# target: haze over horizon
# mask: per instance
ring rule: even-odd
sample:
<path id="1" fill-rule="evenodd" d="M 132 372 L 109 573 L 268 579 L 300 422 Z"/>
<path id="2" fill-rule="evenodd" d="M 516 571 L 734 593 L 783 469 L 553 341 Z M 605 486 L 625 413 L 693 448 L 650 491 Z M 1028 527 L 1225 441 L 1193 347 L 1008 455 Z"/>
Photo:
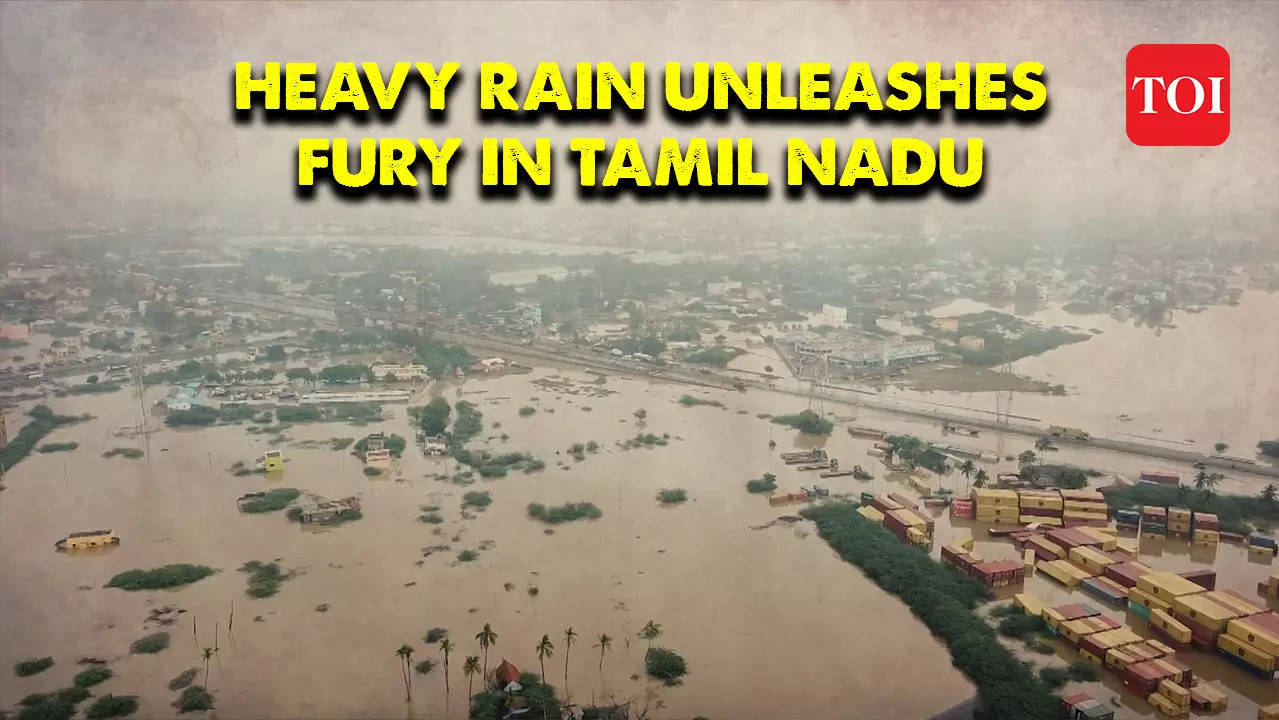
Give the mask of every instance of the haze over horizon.
<path id="1" fill-rule="evenodd" d="M 245 231 L 262 226 L 318 225 L 325 221 L 408 230 L 451 223 L 586 226 L 626 221 L 637 231 L 660 223 L 749 232 L 762 228 L 988 228 L 996 234 L 1031 235 L 1105 231 L 1247 237 L 1270 231 L 1279 215 L 1273 199 L 1279 196 L 1279 107 L 1271 101 L 1279 76 L 1279 5 L 1235 3 L 1048 3 L 1015 7 L 1000 3 L 646 3 L 405 4 L 401 5 L 212 3 L 160 4 L 58 3 L 10 2 L 0 5 L 0 242 L 12 242 L 30 230 L 84 227 L 216 227 Z M 1049 113 L 1032 125 L 851 123 L 669 123 L 654 100 L 663 61 L 778 61 L 791 71 L 802 61 L 870 62 L 879 75 L 893 61 L 1040 61 L 1047 67 Z M 420 94 L 413 94 L 395 123 L 234 124 L 229 79 L 235 61 L 315 61 L 322 69 L 338 60 L 461 62 L 462 82 L 451 94 L 447 124 L 428 124 Z M 801 202 L 785 199 L 777 159 L 790 135 L 838 138 L 843 148 L 856 136 L 984 137 L 988 154 L 983 193 L 975 202 L 956 203 L 936 193 L 921 201 L 820 201 L 812 192 Z M 657 137 L 753 136 L 774 183 L 770 200 L 581 201 L 576 194 L 574 169 L 565 161 L 567 138 L 579 135 Z M 1146 148 L 1131 145 L 1124 132 L 1123 62 L 1129 47 L 1144 42 L 1215 42 L 1231 52 L 1231 137 L 1222 147 Z M 643 126 L 624 121 L 480 125 L 475 116 L 475 70 L 483 60 L 506 60 L 526 74 L 541 60 L 649 62 L 650 110 Z M 450 200 L 344 202 L 322 187 L 316 202 L 300 203 L 294 195 L 296 141 L 302 136 L 409 136 L 462 136 L 468 153 L 454 169 Z M 555 145 L 555 194 L 547 202 L 478 200 L 478 138 L 492 134 L 550 137 Z"/>

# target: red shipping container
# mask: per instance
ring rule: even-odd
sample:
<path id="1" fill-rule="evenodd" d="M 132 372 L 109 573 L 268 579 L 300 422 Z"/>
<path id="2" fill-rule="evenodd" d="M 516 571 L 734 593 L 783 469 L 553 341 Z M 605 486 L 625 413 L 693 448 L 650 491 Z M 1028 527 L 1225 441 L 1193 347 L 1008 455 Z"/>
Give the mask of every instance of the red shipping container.
<path id="1" fill-rule="evenodd" d="M 1104 576 L 1127 588 L 1131 588 L 1136 586 L 1138 579 L 1142 576 L 1152 571 L 1136 565 L 1130 562 L 1118 563 L 1109 565 L 1104 568 Z"/>
<path id="2" fill-rule="evenodd" d="M 1216 582 L 1216 572 L 1209 568 L 1201 568 L 1193 570 L 1179 573 L 1180 576 L 1208 590 L 1214 590 Z"/>

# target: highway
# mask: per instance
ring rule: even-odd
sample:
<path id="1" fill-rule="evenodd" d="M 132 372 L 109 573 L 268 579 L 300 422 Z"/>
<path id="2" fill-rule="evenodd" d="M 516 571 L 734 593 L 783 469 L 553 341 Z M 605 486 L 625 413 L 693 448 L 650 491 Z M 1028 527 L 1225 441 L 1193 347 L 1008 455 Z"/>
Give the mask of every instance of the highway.
<path id="1" fill-rule="evenodd" d="M 869 408 L 889 414 L 925 419 L 1023 436 L 1034 439 L 1046 436 L 1046 427 L 1021 422 L 1004 422 L 939 410 L 904 407 L 898 403 L 869 392 L 826 386 L 810 389 L 788 388 L 757 380 L 744 379 L 672 365 L 653 366 L 585 350 L 563 343 L 533 341 L 529 344 L 487 333 L 461 331 L 427 324 L 417 314 L 362 312 L 374 320 L 385 320 L 407 327 L 428 327 L 435 338 L 445 342 L 508 356 L 520 356 L 614 373 L 720 389 L 750 388 L 807 398 L 813 397 Z M 1053 438 L 1054 444 L 1080 446 L 1190 464 L 1201 463 L 1208 467 L 1263 478 L 1279 478 L 1279 467 L 1235 463 L 1196 452 L 1118 439 L 1093 436 L 1087 440 Z M 319 303 L 259 297 L 222 295 L 217 298 L 227 304 L 302 316 L 337 326 L 336 316 L 330 307 Z"/>

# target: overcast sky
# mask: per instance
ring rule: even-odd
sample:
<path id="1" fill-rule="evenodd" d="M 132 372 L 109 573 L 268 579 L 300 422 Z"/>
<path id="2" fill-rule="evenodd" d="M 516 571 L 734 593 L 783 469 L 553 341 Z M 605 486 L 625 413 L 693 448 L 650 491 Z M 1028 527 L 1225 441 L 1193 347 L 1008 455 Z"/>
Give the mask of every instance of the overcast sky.
<path id="1" fill-rule="evenodd" d="M 747 223 L 780 214 L 851 225 L 868 218 L 925 216 L 1028 233 L 1074 219 L 1170 227 L 1189 221 L 1233 232 L 1275 225 L 1279 180 L 1279 3 L 1018 3 L 822 2 L 669 3 L 279 3 L 0 3 L 0 221 L 7 237 L 31 227 L 151 223 L 165 225 L 216 219 L 228 226 L 268 218 L 289 222 L 309 217 L 394 217 L 405 223 L 475 212 L 479 138 L 484 134 L 549 135 L 562 149 L 571 135 L 753 135 L 763 154 L 761 163 L 778 181 L 785 137 L 856 136 L 985 137 L 988 154 L 984 193 L 977 202 L 957 205 L 938 196 L 912 203 L 788 203 L 777 190 L 771 202 L 735 202 L 730 216 Z M 1046 64 L 1051 112 L 1041 123 L 1027 127 L 838 124 L 721 127 L 708 120 L 672 129 L 656 111 L 643 127 L 599 124 L 479 127 L 474 116 L 475 67 L 483 60 L 507 60 L 528 74 L 538 60 L 649 62 L 650 98 L 660 98 L 662 62 L 778 60 L 792 69 L 801 61 L 869 61 L 881 75 L 893 61 L 1039 61 Z M 416 93 L 393 125 L 237 125 L 231 121 L 230 75 L 237 60 L 316 61 L 322 68 L 336 61 L 459 60 L 467 74 L 453 95 L 447 126 L 429 126 Z M 1131 145 L 1124 132 L 1124 57 L 1133 44 L 1211 42 L 1226 46 L 1232 57 L 1231 136 L 1216 148 L 1142 148 Z M 294 198 L 296 140 L 303 135 L 462 136 L 472 151 L 456 170 L 458 185 L 446 207 L 426 198 L 415 204 L 341 203 L 324 191 L 316 204 Z M 574 175 L 558 154 L 555 198 L 511 217 L 556 222 L 593 213 L 633 212 L 634 203 L 586 204 L 573 193 Z M 637 214 L 697 212 L 701 205 L 681 201 L 668 208 L 649 202 Z"/>

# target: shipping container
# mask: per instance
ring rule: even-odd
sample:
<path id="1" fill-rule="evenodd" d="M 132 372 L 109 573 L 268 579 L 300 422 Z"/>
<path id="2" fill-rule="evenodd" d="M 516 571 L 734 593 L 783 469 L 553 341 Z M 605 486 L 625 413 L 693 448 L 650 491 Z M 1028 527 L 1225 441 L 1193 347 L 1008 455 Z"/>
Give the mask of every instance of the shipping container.
<path id="1" fill-rule="evenodd" d="M 1208 590 L 1215 590 L 1216 578 L 1216 571 L 1210 568 L 1199 568 L 1197 569 L 1183 572 L 1178 574 L 1182 577 Z"/>
<path id="2" fill-rule="evenodd" d="M 1169 571 L 1158 571 L 1149 573 L 1138 578 L 1138 588 L 1169 604 L 1174 598 L 1184 595 L 1204 592 L 1204 588 Z"/>
<path id="3" fill-rule="evenodd" d="M 1256 669 L 1265 672 L 1273 672 L 1275 668 L 1275 655 L 1266 652 L 1256 646 L 1241 639 L 1228 634 L 1224 634 L 1218 637 L 1218 652 L 1224 655 L 1231 656 L 1241 660 Z"/>
<path id="4" fill-rule="evenodd" d="M 1173 610 L 1177 617 L 1184 618 L 1209 630 L 1218 633 L 1224 631 L 1228 622 L 1233 618 L 1238 617 L 1237 613 L 1231 609 L 1214 602 L 1201 593 L 1179 597 L 1173 600 Z"/>
<path id="5" fill-rule="evenodd" d="M 1167 485 L 1177 485 L 1180 480 L 1179 476 L 1175 473 L 1160 471 L 1149 471 L 1141 471 L 1139 479 L 1142 482 Z"/>
<path id="6" fill-rule="evenodd" d="M 896 502 L 900 507 L 913 509 L 918 507 L 916 503 L 909 498 L 897 493 L 888 493 L 887 497 Z"/>
<path id="7" fill-rule="evenodd" d="M 1207 597 L 1219 604 L 1232 609 L 1237 613 L 1237 617 L 1253 616 L 1265 612 L 1266 608 L 1262 605 L 1242 596 L 1230 589 L 1209 591 Z"/>
<path id="8" fill-rule="evenodd" d="M 1200 682 L 1199 684 L 1189 689 L 1191 704 L 1193 709 L 1205 712 L 1218 712 L 1228 708 L 1228 696 L 1218 688 L 1206 682 Z"/>
<path id="9" fill-rule="evenodd" d="M 1167 638 L 1181 648 L 1188 646 L 1191 640 L 1191 632 L 1189 627 L 1177 620 L 1167 612 L 1162 610 L 1152 610 L 1149 619 L 1151 629 L 1160 635 Z"/>
<path id="10" fill-rule="evenodd" d="M 1275 619 L 1275 613 L 1268 613 L 1260 615 L 1250 616 L 1229 621 L 1226 631 L 1228 635 L 1255 646 L 1261 651 L 1272 656 L 1279 656 L 1279 620 Z"/>
<path id="11" fill-rule="evenodd" d="M 1103 575 L 1108 578 L 1129 589 L 1137 585 L 1137 581 L 1141 576 L 1150 572 L 1151 568 L 1139 562 L 1131 561 L 1129 562 L 1111 564 L 1104 569 Z"/>
<path id="12" fill-rule="evenodd" d="M 1128 597 L 1131 605 L 1135 603 L 1149 610 L 1159 609 L 1168 612 L 1171 608 L 1170 603 L 1165 602 L 1142 590 L 1135 586 L 1128 589 Z"/>

